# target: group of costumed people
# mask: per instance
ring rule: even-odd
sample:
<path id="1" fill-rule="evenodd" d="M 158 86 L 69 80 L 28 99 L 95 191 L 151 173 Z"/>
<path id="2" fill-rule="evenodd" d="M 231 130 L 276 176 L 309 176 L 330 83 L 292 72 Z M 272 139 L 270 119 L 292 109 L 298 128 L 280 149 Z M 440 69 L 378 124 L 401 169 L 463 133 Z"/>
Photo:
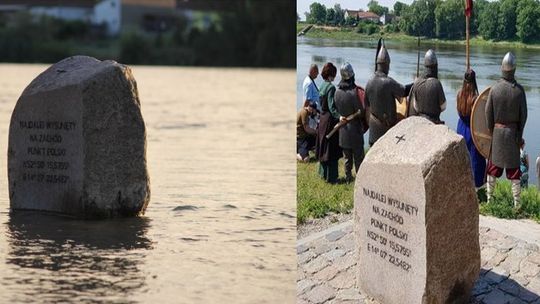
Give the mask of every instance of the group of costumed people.
<path id="1" fill-rule="evenodd" d="M 371 146 L 401 119 L 411 116 L 422 116 L 437 124 L 444 124 L 439 115 L 446 109 L 446 100 L 442 85 L 438 78 L 438 62 L 435 52 L 431 49 L 426 52 L 424 59 L 424 72 L 412 84 L 402 85 L 388 75 L 390 67 L 390 56 L 383 42 L 376 55 L 376 69 L 364 89 L 355 84 L 355 73 L 350 63 L 344 63 L 340 68 L 341 80 L 337 86 L 332 85 L 338 70 L 330 61 L 323 66 L 321 75 L 324 81 L 319 89 L 314 81 L 318 75 L 318 67 L 311 64 L 309 74 L 303 83 L 304 97 L 304 104 L 297 117 L 297 160 L 302 161 L 309 161 L 309 151 L 315 148 L 315 156 L 320 163 L 319 172 L 322 178 L 330 183 L 336 183 L 338 179 L 338 160 L 343 156 L 345 160 L 345 179 L 348 183 L 353 180 L 352 167 L 357 172 L 364 157 L 364 133 L 369 131 L 369 145 Z M 479 188 L 486 184 L 488 200 L 491 199 L 497 178 L 501 176 L 505 169 L 507 178 L 511 181 L 514 205 L 518 206 L 520 202 L 522 163 L 520 148 L 524 145 L 523 134 L 527 117 L 527 109 L 525 91 L 515 78 L 516 57 L 510 52 L 503 57 L 501 69 L 502 76 L 490 89 L 485 108 L 486 123 L 492 136 L 490 156 L 487 161 L 479 152 L 474 144 L 471 132 L 471 114 L 475 101 L 479 94 L 475 72 L 469 68 L 464 75 L 463 84 L 457 95 L 457 108 L 459 116 L 457 132 L 464 137 L 469 152 L 475 186 Z M 399 118 L 396 109 L 396 99 L 400 102 L 408 101 L 405 115 Z M 320 112 L 318 124 L 314 125 L 309 118 L 314 116 Z M 339 136 L 332 136 L 338 127 Z"/>

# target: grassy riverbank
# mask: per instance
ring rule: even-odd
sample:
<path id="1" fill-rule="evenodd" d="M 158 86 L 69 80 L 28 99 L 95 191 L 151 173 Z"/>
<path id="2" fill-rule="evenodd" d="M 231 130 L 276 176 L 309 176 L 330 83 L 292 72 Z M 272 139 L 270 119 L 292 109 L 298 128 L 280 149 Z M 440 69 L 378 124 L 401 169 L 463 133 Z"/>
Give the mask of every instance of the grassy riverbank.
<path id="1" fill-rule="evenodd" d="M 319 26 L 315 26 L 304 36 L 311 38 L 330 39 L 344 41 L 367 40 L 378 40 L 381 36 L 390 41 L 413 42 L 417 42 L 417 37 L 407 35 L 401 32 L 391 33 L 385 32 L 383 28 L 380 32 L 374 33 L 370 35 L 363 33 L 358 33 L 355 28 Z M 530 43 L 526 44 L 518 41 L 498 41 L 486 40 L 479 36 L 470 38 L 470 46 L 488 46 L 518 48 L 525 48 L 540 49 L 540 43 Z M 449 40 L 422 38 L 422 42 L 426 43 L 453 45 L 465 45 L 466 41 L 464 40 Z M 307 26 L 309 24 L 303 23 L 297 23 L 297 33 Z"/>
<path id="2" fill-rule="evenodd" d="M 309 218 L 320 218 L 330 213 L 347 213 L 351 211 L 353 207 L 353 203 L 354 183 L 345 183 L 340 180 L 340 183 L 333 185 L 325 182 L 318 174 L 319 162 L 311 162 L 309 163 L 297 163 L 297 222 L 302 223 Z M 344 178 L 343 158 L 339 160 L 339 176 Z"/>
<path id="3" fill-rule="evenodd" d="M 310 218 L 321 218 L 331 213 L 347 213 L 352 212 L 353 207 L 354 183 L 340 183 L 336 185 L 332 185 L 325 182 L 318 176 L 318 162 L 297 163 L 297 223 L 301 224 Z M 479 194 L 480 204 L 480 213 L 484 215 L 489 215 L 501 218 L 516 219 L 528 218 L 535 220 L 540 223 L 540 194 L 537 188 L 533 186 L 523 189 L 521 197 L 521 209 L 514 209 L 510 183 L 506 180 L 500 180 L 497 184 L 494 194 L 493 200 L 489 203 L 485 203 L 485 190 Z M 344 177 L 343 164 L 343 159 L 340 159 L 339 168 L 339 176 Z"/>

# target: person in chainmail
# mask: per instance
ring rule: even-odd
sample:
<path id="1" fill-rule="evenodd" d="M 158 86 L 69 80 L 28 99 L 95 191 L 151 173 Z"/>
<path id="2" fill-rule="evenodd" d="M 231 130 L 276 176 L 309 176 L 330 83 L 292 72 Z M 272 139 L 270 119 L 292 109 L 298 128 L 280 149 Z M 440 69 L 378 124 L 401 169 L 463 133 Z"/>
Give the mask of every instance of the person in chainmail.
<path id="1" fill-rule="evenodd" d="M 488 162 L 487 175 L 487 191 L 488 201 L 490 200 L 496 183 L 496 179 L 502 175 L 503 169 L 506 171 L 506 177 L 511 181 L 512 187 L 512 193 L 515 207 L 519 207 L 521 190 L 520 183 L 521 172 L 520 169 L 520 146 L 527 117 L 527 108 L 526 97 L 524 89 L 515 79 L 516 61 L 515 55 L 509 52 L 503 58 L 501 69 L 502 73 L 502 77 L 492 86 L 487 99 L 486 108 L 486 119 L 487 125 L 492 134 L 492 145 L 490 158 Z"/>
<path id="2" fill-rule="evenodd" d="M 397 123 L 396 106 L 395 99 L 405 96 L 405 87 L 392 78 L 388 76 L 390 64 L 390 57 L 386 48 L 383 44 L 377 56 L 376 63 L 376 70 L 374 74 L 369 80 L 366 86 L 365 95 L 366 103 L 370 105 L 369 130 L 369 144 L 371 146 L 392 127 Z"/>
<path id="3" fill-rule="evenodd" d="M 364 157 L 364 143 L 363 138 L 364 130 L 361 122 L 362 116 L 356 116 L 345 125 L 339 129 L 339 144 L 343 151 L 345 162 L 345 171 L 347 183 L 353 180 L 352 172 L 353 162 L 356 173 Z M 354 71 L 352 67 L 349 63 L 345 63 L 340 67 L 341 80 L 339 84 L 334 97 L 336 108 L 340 116 L 340 120 L 347 120 L 348 117 L 362 110 L 357 91 L 357 87 L 355 84 Z"/>
<path id="4" fill-rule="evenodd" d="M 440 120 L 440 115 L 446 108 L 446 99 L 442 85 L 438 78 L 438 63 L 436 55 L 433 50 L 429 49 L 426 53 L 424 59 L 425 71 L 423 75 L 417 79 L 415 81 L 409 95 L 409 111 L 408 116 L 422 116 L 437 124 L 445 123 Z"/>

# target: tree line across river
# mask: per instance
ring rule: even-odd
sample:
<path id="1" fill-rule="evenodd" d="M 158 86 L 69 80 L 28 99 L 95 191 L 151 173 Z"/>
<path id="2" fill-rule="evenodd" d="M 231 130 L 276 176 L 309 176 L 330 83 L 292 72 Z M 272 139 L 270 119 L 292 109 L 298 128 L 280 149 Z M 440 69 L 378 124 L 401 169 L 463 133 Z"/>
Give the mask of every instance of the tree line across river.
<path id="1" fill-rule="evenodd" d="M 389 14 L 397 16 L 391 23 L 384 26 L 385 32 L 400 32 L 412 36 L 421 36 L 429 38 L 448 39 L 452 40 L 465 38 L 465 29 L 464 0 L 415 0 L 410 5 L 397 1 L 392 9 L 382 6 L 375 0 L 371 0 L 368 4 L 368 10 L 378 15 Z M 479 0 L 474 0 L 473 11 L 470 21 L 470 33 L 474 36 L 480 36 L 486 40 L 503 41 L 519 41 L 525 43 L 532 43 L 540 41 L 540 0 L 499 0 L 495 1 Z M 347 27 L 356 26 L 360 29 L 374 22 L 362 21 L 350 16 L 345 19 L 345 10 L 341 8 L 339 4 L 328 8 L 319 3 L 315 2 L 310 5 L 310 12 L 306 12 L 306 22 L 314 24 Z"/>

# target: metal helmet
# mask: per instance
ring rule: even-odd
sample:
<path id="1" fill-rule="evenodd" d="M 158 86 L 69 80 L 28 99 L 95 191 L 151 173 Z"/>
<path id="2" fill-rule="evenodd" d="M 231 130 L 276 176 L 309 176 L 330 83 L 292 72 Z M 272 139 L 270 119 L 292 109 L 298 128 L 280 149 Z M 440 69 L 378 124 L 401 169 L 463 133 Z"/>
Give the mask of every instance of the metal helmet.
<path id="1" fill-rule="evenodd" d="M 515 55 L 511 52 L 507 52 L 502 61 L 501 69 L 503 72 L 507 72 L 514 71 L 516 68 L 516 59 Z"/>
<path id="2" fill-rule="evenodd" d="M 390 57 L 388 52 L 384 44 L 383 44 L 379 51 L 376 62 L 378 64 L 390 64 Z"/>
<path id="3" fill-rule="evenodd" d="M 340 70 L 341 78 L 344 80 L 348 80 L 353 77 L 354 77 L 354 71 L 350 63 L 346 62 L 341 66 Z"/>
<path id="4" fill-rule="evenodd" d="M 435 66 L 438 64 L 437 59 L 435 52 L 431 49 L 430 49 L 426 52 L 424 60 L 424 64 L 426 67 Z"/>

